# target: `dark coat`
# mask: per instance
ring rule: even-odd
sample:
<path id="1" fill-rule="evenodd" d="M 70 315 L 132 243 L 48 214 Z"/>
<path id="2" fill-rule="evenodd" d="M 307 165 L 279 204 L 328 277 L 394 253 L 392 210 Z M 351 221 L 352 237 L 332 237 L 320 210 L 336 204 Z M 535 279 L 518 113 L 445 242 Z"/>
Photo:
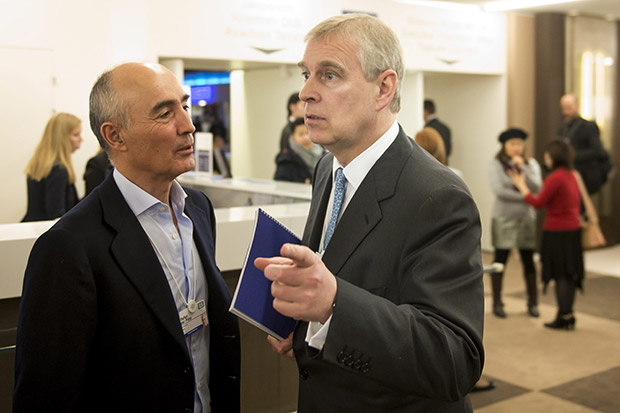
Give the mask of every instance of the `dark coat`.
<path id="1" fill-rule="evenodd" d="M 51 170 L 49 175 L 40 181 L 37 181 L 28 177 L 27 182 L 28 205 L 26 214 L 22 220 L 22 222 L 49 220 L 55 219 L 60 217 L 77 204 L 79 200 L 76 189 L 74 184 L 69 184 L 69 176 L 67 170 L 61 165 L 57 164 Z"/>
<path id="2" fill-rule="evenodd" d="M 294 349 L 300 373 L 298 412 L 472 412 L 468 395 L 480 376 L 484 358 L 482 341 L 484 296 L 480 245 L 481 227 L 477 208 L 463 181 L 409 139 L 401 129 L 398 137 L 370 170 L 343 213 L 323 257 L 324 264 L 337 278 L 338 288 L 335 307 L 323 350 L 318 352 L 304 343 L 308 322 L 299 322 L 294 333 Z M 328 154 L 317 165 L 312 201 L 303 240 L 312 250 L 318 250 L 332 183 L 332 154 Z"/>
<path id="3" fill-rule="evenodd" d="M 563 124 L 558 131 L 558 136 L 571 144 L 575 152 L 575 167 L 579 172 L 589 193 L 592 194 L 598 192 L 600 188 L 607 180 L 607 174 L 610 168 L 608 153 L 603 148 L 600 138 L 599 129 L 596 123 L 579 117 L 571 122 Z"/>
<path id="4" fill-rule="evenodd" d="M 274 176 L 274 180 L 279 180 L 304 183 L 306 179 L 311 181 L 312 177 L 311 171 L 298 154 L 289 148 L 285 148 L 276 156 L 276 171 Z"/>
<path id="5" fill-rule="evenodd" d="M 30 255 L 24 279 L 17 335 L 14 411 L 103 412 L 123 411 L 174 412 L 193 411 L 194 395 L 194 373 L 172 294 L 164 272 L 146 234 L 111 176 L 37 240 Z M 185 211 L 194 224 L 194 240 L 206 274 L 210 331 L 210 391 L 212 412 L 239 412 L 240 343 L 237 319 L 229 313 L 230 294 L 214 262 L 215 222 L 212 206 L 204 194 L 185 188 L 187 194 Z"/>
<path id="6" fill-rule="evenodd" d="M 445 150 L 446 154 L 446 159 L 451 153 L 451 132 L 449 127 L 438 119 L 434 118 L 427 123 L 424 127 L 430 127 L 436 130 L 440 135 L 444 143 Z"/>
<path id="7" fill-rule="evenodd" d="M 113 167 L 106 153 L 102 151 L 88 160 L 85 170 L 84 176 L 85 186 L 85 196 L 89 194 L 94 188 L 104 181 L 105 178 L 113 171 Z"/>

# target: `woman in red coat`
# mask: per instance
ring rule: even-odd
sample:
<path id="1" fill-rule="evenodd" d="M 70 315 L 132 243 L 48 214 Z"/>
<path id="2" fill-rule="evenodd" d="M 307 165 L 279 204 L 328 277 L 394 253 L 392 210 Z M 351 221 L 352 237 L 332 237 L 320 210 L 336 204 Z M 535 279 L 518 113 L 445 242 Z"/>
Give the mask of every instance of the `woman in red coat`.
<path id="1" fill-rule="evenodd" d="M 556 296 L 559 308 L 556 319 L 549 323 L 544 323 L 546 327 L 557 329 L 573 329 L 575 325 L 575 318 L 573 314 L 573 306 L 576 288 L 582 289 L 582 281 L 584 276 L 583 255 L 581 243 L 581 233 L 579 217 L 581 201 L 578 184 L 573 172 L 573 149 L 561 140 L 554 140 L 546 145 L 544 156 L 545 165 L 552 171 L 545 180 L 541 191 L 537 196 L 532 194 L 526 184 L 524 174 L 515 172 L 510 173 L 514 184 L 524 196 L 524 201 L 538 209 L 543 207 L 547 209 L 543 230 L 541 249 L 542 273 L 545 289 L 551 279 L 555 280 Z"/>

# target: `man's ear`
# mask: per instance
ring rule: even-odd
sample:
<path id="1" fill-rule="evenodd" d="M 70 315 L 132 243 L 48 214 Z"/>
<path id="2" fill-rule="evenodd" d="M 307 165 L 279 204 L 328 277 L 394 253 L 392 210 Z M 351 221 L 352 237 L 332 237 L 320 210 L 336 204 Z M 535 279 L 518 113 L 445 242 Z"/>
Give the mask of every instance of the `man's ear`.
<path id="1" fill-rule="evenodd" d="M 396 91 L 397 83 L 399 80 L 395 71 L 390 69 L 388 69 L 379 75 L 376 81 L 378 88 L 378 93 L 376 103 L 376 109 L 379 111 L 386 107 L 390 105 Z"/>
<path id="2" fill-rule="evenodd" d="M 125 143 L 121 135 L 121 129 L 119 125 L 115 123 L 111 122 L 104 122 L 101 126 L 100 131 L 103 138 L 111 149 L 118 151 L 125 151 L 126 147 Z"/>

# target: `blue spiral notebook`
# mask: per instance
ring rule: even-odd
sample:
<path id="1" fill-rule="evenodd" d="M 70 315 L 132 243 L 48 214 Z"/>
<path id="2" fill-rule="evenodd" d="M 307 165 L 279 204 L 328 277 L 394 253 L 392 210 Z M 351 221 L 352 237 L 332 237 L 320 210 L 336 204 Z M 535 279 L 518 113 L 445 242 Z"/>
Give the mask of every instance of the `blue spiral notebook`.
<path id="1" fill-rule="evenodd" d="M 301 244 L 300 239 L 285 226 L 258 207 L 256 214 L 254 231 L 236 288 L 229 311 L 271 335 L 280 340 L 286 338 L 295 328 L 296 320 L 278 313 L 273 307 L 273 297 L 271 293 L 271 281 L 264 276 L 263 272 L 254 266 L 254 260 L 259 257 L 270 257 L 279 256 L 282 245 L 286 243 Z"/>

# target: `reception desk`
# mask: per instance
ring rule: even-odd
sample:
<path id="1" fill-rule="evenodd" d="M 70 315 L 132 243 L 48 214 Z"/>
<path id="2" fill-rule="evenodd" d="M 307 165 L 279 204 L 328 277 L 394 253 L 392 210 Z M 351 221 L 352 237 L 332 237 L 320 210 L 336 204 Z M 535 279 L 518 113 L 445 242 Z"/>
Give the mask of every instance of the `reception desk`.
<path id="1" fill-rule="evenodd" d="M 272 204 L 284 204 L 310 202 L 312 189 L 310 185 L 283 181 L 278 181 L 250 178 L 223 178 L 202 173 L 189 172 L 178 177 L 178 181 L 184 186 L 199 190 L 208 195 L 215 208 Z"/>
<path id="2" fill-rule="evenodd" d="M 301 237 L 309 208 L 311 189 L 309 185 L 264 180 L 244 179 L 216 179 L 191 173 L 180 176 L 179 180 L 182 185 L 194 188 L 206 193 L 214 204 L 217 225 L 216 230 L 216 261 L 220 270 L 224 272 L 241 269 L 253 228 L 256 210 L 259 206 L 294 232 Z M 41 221 L 41 222 L 6 224 L 0 225 L 0 299 L 20 296 L 25 268 L 31 248 L 38 236 L 51 227 L 55 221 Z M 234 206 L 230 203 L 235 200 L 242 201 L 242 206 Z"/>
<path id="3" fill-rule="evenodd" d="M 178 178 L 182 185 L 198 189 L 206 193 L 215 205 L 216 227 L 216 261 L 230 290 L 234 291 L 253 231 L 256 211 L 259 206 L 301 237 L 310 205 L 310 185 L 245 179 L 213 179 L 209 177 L 188 174 Z M 295 362 L 278 355 L 272 351 L 264 333 L 245 321 L 240 320 L 242 354 L 241 403 L 243 412 L 288 412 L 296 410 L 298 373 Z M 0 311 L 7 314 L 0 314 L 10 325 L 0 325 L 5 333 L 0 339 L 0 345 L 6 349 L 0 356 L 0 411 L 10 410 L 13 381 L 13 371 L 14 353 L 10 350 L 14 341 L 15 327 L 17 323 L 17 308 L 21 294 L 24 272 L 30 251 L 38 236 L 51 227 L 56 221 L 37 222 L 0 225 Z M 244 206 L 230 206 L 231 201 L 242 200 Z"/>

